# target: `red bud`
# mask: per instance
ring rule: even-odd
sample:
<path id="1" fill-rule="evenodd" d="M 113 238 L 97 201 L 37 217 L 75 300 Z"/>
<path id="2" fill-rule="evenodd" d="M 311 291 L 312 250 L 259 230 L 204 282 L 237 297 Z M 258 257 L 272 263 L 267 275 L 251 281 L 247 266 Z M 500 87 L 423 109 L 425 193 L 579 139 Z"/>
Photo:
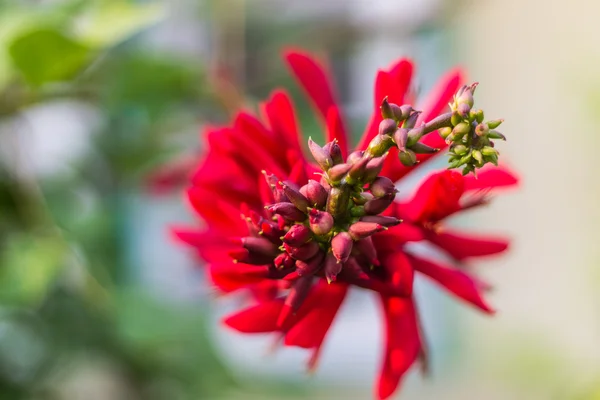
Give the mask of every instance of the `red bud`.
<path id="1" fill-rule="evenodd" d="M 352 248 L 353 242 L 352 238 L 348 232 L 340 232 L 332 239 L 331 244 L 332 253 L 339 262 L 345 262 L 350 255 Z"/>

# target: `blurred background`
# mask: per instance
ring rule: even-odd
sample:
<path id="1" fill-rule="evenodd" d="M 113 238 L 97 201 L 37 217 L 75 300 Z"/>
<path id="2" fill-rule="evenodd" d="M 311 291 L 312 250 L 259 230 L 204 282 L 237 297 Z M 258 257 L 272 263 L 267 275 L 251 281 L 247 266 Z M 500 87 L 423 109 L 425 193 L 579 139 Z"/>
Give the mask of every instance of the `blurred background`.
<path id="1" fill-rule="evenodd" d="M 375 71 L 403 55 L 417 61 L 418 93 L 425 93 L 446 69 L 458 64 L 468 71 L 468 81 L 480 81 L 477 102 L 491 116 L 506 118 L 503 128 L 510 140 L 500 146 L 505 161 L 522 176 L 522 188 L 495 198 L 492 206 L 453 221 L 456 225 L 510 235 L 514 240 L 510 254 L 478 265 L 481 274 L 496 286 L 489 299 L 500 312 L 493 318 L 483 316 L 419 280 L 417 291 L 432 352 L 432 378 L 424 379 L 412 371 L 398 399 L 600 399 L 600 198 L 597 149 L 600 100 L 600 3 L 572 0 L 568 6 L 558 0 L 377 0 L 196 0 L 132 1 L 73 0 L 0 0 L 0 399 L 118 400 L 123 399 L 370 399 L 382 345 L 378 310 L 369 294 L 354 290 L 327 339 L 318 373 L 309 377 L 304 371 L 305 352 L 287 348 L 271 355 L 269 338 L 242 336 L 224 330 L 217 321 L 232 305 L 228 299 L 214 299 L 190 253 L 169 240 L 168 226 L 193 221 L 180 192 L 147 185 L 148 175 L 184 171 L 200 150 L 199 131 L 204 124 L 226 122 L 239 107 L 252 108 L 276 86 L 283 86 L 292 93 L 304 131 L 318 137 L 320 128 L 278 55 L 283 45 L 301 46 L 329 59 L 355 138 L 361 132 L 370 111 Z"/>

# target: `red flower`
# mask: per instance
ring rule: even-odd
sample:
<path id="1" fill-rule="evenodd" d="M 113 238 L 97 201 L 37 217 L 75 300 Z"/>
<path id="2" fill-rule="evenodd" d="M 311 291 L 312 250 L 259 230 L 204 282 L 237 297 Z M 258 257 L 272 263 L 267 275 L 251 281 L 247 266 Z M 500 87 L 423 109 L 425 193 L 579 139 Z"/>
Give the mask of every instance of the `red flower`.
<path id="1" fill-rule="evenodd" d="M 372 290 L 380 298 L 385 318 L 386 343 L 377 391 L 378 399 L 388 398 L 396 389 L 402 376 L 425 351 L 412 292 L 414 271 L 428 276 L 454 295 L 487 312 L 492 311 L 482 298 L 483 283 L 463 270 L 412 254 L 406 247 L 406 243 L 425 240 L 441 249 L 457 262 L 469 258 L 499 253 L 507 249 L 508 241 L 468 235 L 441 229 L 441 220 L 453 214 L 484 203 L 487 192 L 497 187 L 514 185 L 517 178 L 502 168 L 484 168 L 477 179 L 446 171 L 429 176 L 408 202 L 394 202 L 396 182 L 411 170 L 397 161 L 397 148 L 392 148 L 388 157 L 362 158 L 360 153 L 349 154 L 349 140 L 328 74 L 320 64 L 308 55 L 298 51 L 289 51 L 284 55 L 288 65 L 304 89 L 325 126 L 327 145 L 323 148 L 309 140 L 310 152 L 331 181 L 337 176 L 369 183 L 368 192 L 353 200 L 353 211 L 343 209 L 348 203 L 347 195 L 313 174 L 320 170 L 305 158 L 291 100 L 284 91 L 278 90 L 261 106 L 261 120 L 243 111 L 238 114 L 230 127 L 208 128 L 205 135 L 209 150 L 193 177 L 187 198 L 206 225 L 202 228 L 175 230 L 176 237 L 194 247 L 206 263 L 211 282 L 224 293 L 248 289 L 253 295 L 255 304 L 226 318 L 224 324 L 241 332 L 250 333 L 278 332 L 286 346 L 297 346 L 312 350 L 309 367 L 315 367 L 325 337 L 350 286 L 358 286 Z M 356 149 L 363 150 L 378 134 L 382 119 L 379 106 L 383 97 L 396 104 L 405 104 L 413 72 L 412 62 L 403 59 L 377 74 L 373 112 L 368 126 Z M 453 69 L 443 77 L 420 108 L 419 121 L 428 121 L 440 114 L 460 86 L 461 72 Z M 442 149 L 447 144 L 438 135 L 429 134 L 421 142 Z M 433 154 L 418 154 L 419 166 Z"/>

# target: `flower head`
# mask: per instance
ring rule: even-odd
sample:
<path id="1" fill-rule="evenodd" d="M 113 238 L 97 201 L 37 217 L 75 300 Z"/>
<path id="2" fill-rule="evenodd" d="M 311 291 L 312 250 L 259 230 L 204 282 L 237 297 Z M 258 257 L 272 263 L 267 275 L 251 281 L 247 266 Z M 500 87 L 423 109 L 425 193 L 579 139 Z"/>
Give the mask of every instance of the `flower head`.
<path id="1" fill-rule="evenodd" d="M 174 232 L 179 239 L 194 247 L 206 263 L 211 282 L 224 293 L 248 289 L 254 296 L 254 304 L 226 318 L 225 325 L 244 333 L 276 332 L 287 346 L 297 346 L 311 350 L 310 367 L 315 368 L 324 339 L 349 289 L 354 286 L 371 290 L 380 299 L 385 318 L 386 343 L 376 392 L 379 399 L 388 398 L 398 387 L 401 377 L 420 358 L 425 363 L 425 343 L 412 293 L 414 273 L 421 273 L 436 281 L 449 292 L 486 312 L 492 311 L 482 297 L 483 283 L 464 270 L 413 254 L 407 244 L 424 240 L 442 250 L 454 261 L 499 253 L 508 248 L 505 240 L 470 236 L 441 228 L 443 220 L 451 215 L 485 203 L 489 192 L 496 187 L 515 185 L 516 178 L 505 169 L 485 167 L 477 178 L 449 170 L 430 175 L 408 201 L 396 202 L 396 182 L 451 143 L 456 153 L 456 142 L 429 132 L 456 126 L 471 118 L 472 91 L 460 89 L 461 73 L 455 69 L 444 76 L 418 111 L 405 104 L 414 66 L 407 60 L 400 60 L 377 75 L 372 117 L 358 146 L 352 151 L 334 91 L 324 67 L 307 54 L 291 50 L 285 54 L 286 62 L 310 98 L 325 127 L 326 142 L 322 145 L 309 138 L 307 150 L 313 160 L 306 158 L 290 97 L 279 89 L 262 105 L 262 120 L 243 112 L 238 114 L 231 126 L 207 129 L 208 151 L 194 175 L 188 193 L 189 202 L 206 224 L 203 229 L 179 229 Z M 458 90 L 452 112 L 438 117 Z M 483 137 L 475 125 L 468 135 Z M 466 168 L 483 166 L 469 161 Z"/>

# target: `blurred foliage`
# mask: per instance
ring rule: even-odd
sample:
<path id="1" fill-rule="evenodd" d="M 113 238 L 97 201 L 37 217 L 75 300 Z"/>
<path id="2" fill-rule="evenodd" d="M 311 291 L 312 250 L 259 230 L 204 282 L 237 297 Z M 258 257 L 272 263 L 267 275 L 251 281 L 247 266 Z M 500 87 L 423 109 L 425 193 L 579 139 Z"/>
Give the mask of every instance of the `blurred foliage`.
<path id="1" fill-rule="evenodd" d="M 102 398 L 153 399 L 186 399 L 213 398 L 236 384 L 212 351 L 204 326 L 204 315 L 196 304 L 183 305 L 159 299 L 142 290 L 132 290 L 125 277 L 127 269 L 123 245 L 122 198 L 139 189 L 141 177 L 175 146 L 176 133 L 196 124 L 205 114 L 224 115 L 223 110 L 215 109 L 201 63 L 185 56 L 155 50 L 144 45 L 142 32 L 163 17 L 162 8 L 150 2 L 95 1 L 0 1 L 0 116 L 10 124 L 31 106 L 65 99 L 85 103 L 99 113 L 101 123 L 91 137 L 90 151 L 69 163 L 69 173 L 36 175 L 10 157 L 0 161 L 0 399 L 78 399 L 75 382 L 86 374 L 94 377 L 88 394 L 105 389 L 92 387 L 106 375 L 114 388 Z M 24 143 L 15 139 L 16 131 L 0 134 L 0 144 L 15 154 Z"/>

